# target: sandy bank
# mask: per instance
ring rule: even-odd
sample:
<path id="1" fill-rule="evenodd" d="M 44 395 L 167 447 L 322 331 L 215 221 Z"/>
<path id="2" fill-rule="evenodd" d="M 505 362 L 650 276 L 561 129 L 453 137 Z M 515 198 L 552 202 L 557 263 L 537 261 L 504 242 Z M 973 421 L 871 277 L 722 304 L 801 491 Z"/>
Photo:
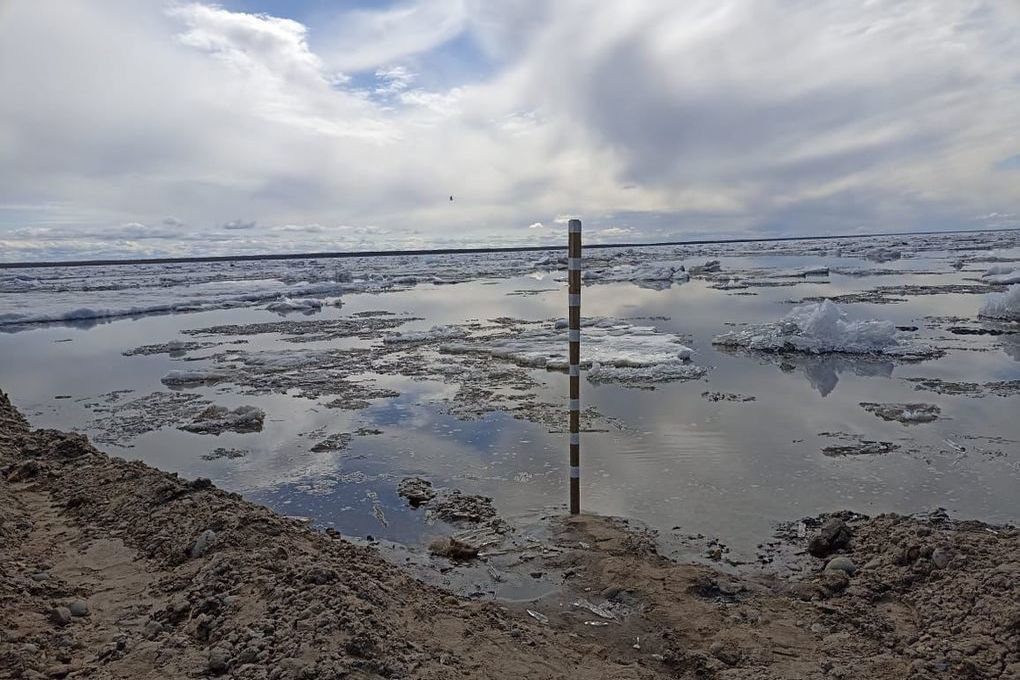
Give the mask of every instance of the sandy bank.
<path id="1" fill-rule="evenodd" d="M 824 539 L 811 545 L 821 558 L 806 553 L 815 529 L 785 545 L 799 575 L 785 578 L 763 574 L 727 575 L 702 566 L 677 564 L 658 555 L 653 538 L 616 520 L 582 517 L 558 525 L 558 550 L 536 558 L 530 568 L 563 573 L 562 591 L 528 604 L 486 603 L 459 598 L 417 581 L 369 548 L 352 544 L 335 533 L 315 531 L 199 480 L 188 481 L 141 464 L 108 457 L 79 435 L 31 428 L 0 392 L 0 677 L 154 678 L 223 675 L 240 678 L 865 678 L 1020 678 L 1020 537 L 1015 529 L 934 518 L 924 520 L 892 516 L 832 522 Z"/>

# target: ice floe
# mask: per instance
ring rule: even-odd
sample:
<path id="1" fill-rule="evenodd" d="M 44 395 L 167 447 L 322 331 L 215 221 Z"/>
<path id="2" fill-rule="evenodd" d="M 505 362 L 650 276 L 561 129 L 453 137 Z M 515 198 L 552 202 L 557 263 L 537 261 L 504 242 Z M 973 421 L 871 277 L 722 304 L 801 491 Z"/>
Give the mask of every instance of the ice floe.
<path id="1" fill-rule="evenodd" d="M 791 310 L 781 321 L 730 332 L 716 336 L 712 342 L 717 345 L 744 347 L 748 349 L 775 352 L 838 353 L 881 353 L 898 344 L 894 324 L 887 321 L 870 320 L 866 321 L 849 321 L 844 313 L 834 304 L 828 301 L 800 305 Z"/>
<path id="2" fill-rule="evenodd" d="M 195 416 L 191 422 L 180 425 L 179 429 L 198 434 L 211 434 L 218 435 L 228 431 L 242 433 L 261 432 L 266 414 L 262 409 L 249 405 L 244 405 L 231 410 L 226 407 L 217 405 L 211 405 Z"/>
<path id="3" fill-rule="evenodd" d="M 783 271 L 778 274 L 780 276 L 795 277 L 799 278 L 814 277 L 828 276 L 830 272 L 829 266 L 815 266 L 813 267 L 806 267 L 787 271 Z"/>
<path id="4" fill-rule="evenodd" d="M 384 344 L 418 343 L 427 342 L 432 342 L 445 340 L 462 338 L 467 335 L 467 331 L 461 327 L 453 326 L 435 326 L 430 329 L 425 331 L 419 331 L 399 332 L 383 337 Z"/>
<path id="5" fill-rule="evenodd" d="M 172 387 L 190 387 L 197 386 L 219 382 L 225 378 L 225 373 L 211 369 L 205 369 L 203 370 L 173 370 L 166 374 L 161 380 L 164 385 Z"/>
<path id="6" fill-rule="evenodd" d="M 941 411 L 940 406 L 923 403 L 884 403 L 860 402 L 860 407 L 886 421 L 894 421 L 906 424 L 916 424 L 933 422 L 939 418 Z"/>
<path id="7" fill-rule="evenodd" d="M 930 347 L 915 347 L 898 339 L 895 325 L 891 321 L 875 320 L 849 320 L 844 312 L 832 302 L 826 301 L 803 304 L 794 308 L 780 321 L 750 327 L 718 335 L 713 340 L 713 344 L 725 347 L 733 347 L 765 352 L 782 353 L 879 355 L 913 359 L 931 358 L 938 355 L 938 351 Z"/>
<path id="8" fill-rule="evenodd" d="M 293 312 L 313 313 L 321 310 L 324 304 L 322 300 L 311 298 L 297 299 L 286 298 L 270 303 L 265 309 L 282 314 Z"/>
<path id="9" fill-rule="evenodd" d="M 664 282 L 684 282 L 690 278 L 683 264 L 673 263 L 646 263 L 635 265 L 624 265 L 613 268 L 598 277 L 605 281 Z"/>
<path id="10" fill-rule="evenodd" d="M 1005 285 L 1020 284 L 1020 269 L 1009 273 L 1005 273 L 997 275 L 983 277 L 985 281 L 991 284 Z"/>
<path id="11" fill-rule="evenodd" d="M 0 316 L 0 332 L 14 332 L 42 322 L 85 327 L 121 318 L 257 306 L 289 300 L 320 299 L 354 293 L 372 293 L 402 290 L 421 284 L 444 284 L 528 275 L 537 269 L 564 270 L 567 264 L 565 244 L 540 252 L 500 252 L 430 255 L 361 256 L 215 262 L 131 264 L 114 266 L 36 267 L 0 272 L 0 293 L 11 293 Z M 667 288 L 690 277 L 709 279 L 715 288 L 736 288 L 725 283 L 731 277 L 750 287 L 797 285 L 797 277 L 821 276 L 827 262 L 775 274 L 775 268 L 752 272 L 724 268 L 725 258 L 755 257 L 759 255 L 867 258 L 889 261 L 927 251 L 948 252 L 947 262 L 1003 262 L 1013 268 L 1001 267 L 982 279 L 984 286 L 1017 283 L 1016 256 L 1010 252 L 1020 246 L 1019 232 L 977 232 L 963 234 L 846 238 L 765 242 L 688 244 L 669 246 L 585 249 L 583 261 L 584 279 L 587 284 L 626 282 L 652 289 Z M 852 275 L 899 273 L 865 267 Z M 552 279 L 562 280 L 561 270 Z"/>
<path id="12" fill-rule="evenodd" d="M 21 326 L 44 323 L 59 323 L 94 322 L 125 317 L 205 311 L 251 306 L 265 302 L 275 300 L 288 307 L 294 304 L 313 304 L 311 300 L 303 298 L 308 295 L 338 295 L 351 290 L 350 284 L 323 283 L 290 286 L 285 289 L 255 290 L 250 292 L 227 295 L 200 295 L 192 294 L 183 300 L 155 302 L 147 305 L 135 305 L 119 307 L 79 307 L 63 310 L 22 313 L 0 313 L 0 326 Z"/>
<path id="13" fill-rule="evenodd" d="M 984 274 L 982 274 L 982 278 L 987 278 L 992 276 L 996 276 L 1013 273 L 1016 268 L 1010 264 L 994 264 L 988 268 Z"/>
<path id="14" fill-rule="evenodd" d="M 581 336 L 582 349 L 581 366 L 589 370 L 588 377 L 594 382 L 644 383 L 691 379 L 703 376 L 706 370 L 690 363 L 693 352 L 678 336 L 661 332 L 652 327 L 634 325 L 614 319 L 592 318 L 583 320 Z M 565 371 L 568 367 L 566 321 L 562 319 L 550 324 L 523 331 L 509 338 L 475 339 L 470 342 L 446 343 L 440 346 L 440 351 L 453 354 L 484 354 L 528 367 Z"/>
<path id="15" fill-rule="evenodd" d="M 865 251 L 863 254 L 868 259 L 877 262 L 887 262 L 897 260 L 902 257 L 902 252 L 898 249 L 882 247 L 877 247 Z"/>
<path id="16" fill-rule="evenodd" d="M 986 299 L 979 313 L 981 317 L 1010 321 L 1020 321 L 1020 284 L 1009 287 L 1006 293 L 996 294 L 990 294 Z"/>
<path id="17" fill-rule="evenodd" d="M 909 377 L 903 379 L 914 384 L 914 389 L 920 391 L 928 391 L 944 395 L 957 395 L 978 398 L 983 398 L 987 396 L 1012 397 L 1020 395 L 1020 379 L 997 381 L 981 383 L 950 381 L 939 378 Z"/>

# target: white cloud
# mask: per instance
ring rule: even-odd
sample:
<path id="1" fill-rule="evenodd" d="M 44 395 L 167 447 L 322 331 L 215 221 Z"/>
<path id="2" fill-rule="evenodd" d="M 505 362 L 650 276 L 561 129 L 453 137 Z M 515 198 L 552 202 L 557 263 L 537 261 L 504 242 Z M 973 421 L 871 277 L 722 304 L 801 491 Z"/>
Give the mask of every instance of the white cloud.
<path id="1" fill-rule="evenodd" d="M 383 83 L 374 89 L 374 94 L 385 96 L 390 96 L 401 92 L 408 89 L 417 76 L 411 72 L 404 66 L 398 65 L 383 69 L 377 69 L 375 73 L 376 78 Z"/>
<path id="2" fill-rule="evenodd" d="M 553 231 L 514 225 L 557 224 L 584 214 L 588 233 L 629 240 L 701 234 L 796 233 L 954 227 L 976 223 L 1009 226 L 1020 211 L 1014 173 L 1002 168 L 1003 159 L 1020 157 L 1020 45 L 1020 11 L 1015 4 L 981 0 L 896 2 L 690 0 L 669 2 L 421 0 L 382 10 L 343 11 L 311 27 L 283 17 L 235 12 L 210 4 L 123 0 L 11 0 L 0 13 L 0 227 L 4 259 L 95 252 L 150 253 L 200 249 L 206 236 L 222 249 L 314 247 L 321 243 L 426 245 L 531 243 Z M 478 63 L 469 78 L 449 67 Z"/>
<path id="3" fill-rule="evenodd" d="M 360 10 L 342 13 L 323 27 L 320 32 L 323 37 L 319 48 L 326 61 L 341 71 L 369 70 L 391 64 L 403 58 L 430 50 L 454 38 L 464 30 L 468 17 L 464 0 L 418 0 L 382 10 Z"/>

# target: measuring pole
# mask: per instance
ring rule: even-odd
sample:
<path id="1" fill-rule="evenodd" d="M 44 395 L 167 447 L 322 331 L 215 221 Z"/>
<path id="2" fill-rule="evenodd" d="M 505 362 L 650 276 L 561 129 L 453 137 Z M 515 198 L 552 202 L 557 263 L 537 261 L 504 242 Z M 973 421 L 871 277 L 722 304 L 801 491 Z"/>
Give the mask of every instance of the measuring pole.
<path id="1" fill-rule="evenodd" d="M 570 491 L 570 514 L 580 514 L 580 397 L 579 392 L 580 380 L 579 366 L 580 352 L 580 335 L 581 317 L 580 308 L 581 286 L 581 220 L 571 219 L 568 224 L 568 302 L 569 384 L 569 425 Z"/>

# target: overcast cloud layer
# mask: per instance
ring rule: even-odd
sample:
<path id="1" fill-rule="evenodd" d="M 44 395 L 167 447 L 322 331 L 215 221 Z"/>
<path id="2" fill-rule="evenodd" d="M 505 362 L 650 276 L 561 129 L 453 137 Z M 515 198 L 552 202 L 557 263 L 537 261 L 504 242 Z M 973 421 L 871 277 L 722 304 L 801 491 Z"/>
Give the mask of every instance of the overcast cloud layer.
<path id="1" fill-rule="evenodd" d="M 434 0 L 328 12 L 323 2 L 302 13 L 303 3 L 172 3 L 137 0 L 0 0 L 0 261 L 117 256 L 209 254 L 437 246 L 560 243 L 565 215 L 583 216 L 589 241 L 641 241 L 704 236 L 785 235 L 1018 226 L 1020 195 L 1020 3 L 1009 0 L 869 0 L 711 0 L 616 2 L 605 0 Z"/>

